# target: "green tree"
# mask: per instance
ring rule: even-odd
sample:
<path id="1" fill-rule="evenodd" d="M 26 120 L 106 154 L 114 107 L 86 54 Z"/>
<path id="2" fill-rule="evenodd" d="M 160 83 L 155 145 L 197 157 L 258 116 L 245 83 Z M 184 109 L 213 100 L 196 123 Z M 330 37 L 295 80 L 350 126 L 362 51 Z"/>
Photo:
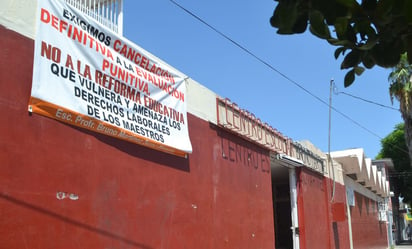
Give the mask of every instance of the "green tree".
<path id="1" fill-rule="evenodd" d="M 408 148 L 409 148 L 409 158 L 412 158 L 412 111 L 411 107 L 412 101 L 412 84 L 411 80 L 412 74 L 412 66 L 408 62 L 406 54 L 402 54 L 400 61 L 393 69 L 389 76 L 390 86 L 389 90 L 391 99 L 395 98 L 399 101 L 400 105 L 400 109 L 403 119 L 405 123 L 405 136 Z"/>
<path id="2" fill-rule="evenodd" d="M 401 113 L 405 123 L 405 134 L 410 158 L 412 158 L 412 111 L 410 107 L 412 100 L 411 86 L 412 66 L 408 63 L 412 62 L 412 0 L 278 0 L 274 0 L 278 2 L 270 21 L 271 25 L 276 28 L 278 34 L 296 34 L 305 32 L 308 26 L 311 33 L 337 47 L 334 54 L 337 60 L 340 55 L 344 56 L 340 69 L 349 69 L 345 76 L 344 83 L 346 88 L 354 82 L 356 75 L 360 75 L 364 72 L 365 68 L 370 69 L 376 65 L 385 68 L 394 68 L 389 76 L 391 97 L 399 100 Z"/>
<path id="3" fill-rule="evenodd" d="M 360 75 L 364 72 L 365 68 L 370 69 L 376 65 L 385 68 L 392 68 L 398 63 L 402 54 L 408 51 L 408 61 L 412 62 L 412 0 L 363 0 L 359 1 L 353 0 L 274 0 L 278 2 L 270 21 L 271 25 L 276 28 L 278 34 L 296 34 L 305 32 L 308 26 L 311 33 L 337 47 L 334 54 L 336 59 L 341 55 L 345 57 L 341 64 L 341 69 L 349 69 L 345 77 L 344 84 L 346 88 L 355 81 L 355 75 Z"/>
<path id="4" fill-rule="evenodd" d="M 382 149 L 375 159 L 391 158 L 394 164 L 396 172 L 394 175 L 390 175 L 390 184 L 394 187 L 395 195 L 397 196 L 401 193 L 404 198 L 405 202 L 412 202 L 412 175 L 410 175 L 412 172 L 410 166 L 411 162 L 407 152 L 407 148 L 405 139 L 404 128 L 404 124 L 402 123 L 397 125 L 396 124 L 394 131 L 381 140 Z"/>

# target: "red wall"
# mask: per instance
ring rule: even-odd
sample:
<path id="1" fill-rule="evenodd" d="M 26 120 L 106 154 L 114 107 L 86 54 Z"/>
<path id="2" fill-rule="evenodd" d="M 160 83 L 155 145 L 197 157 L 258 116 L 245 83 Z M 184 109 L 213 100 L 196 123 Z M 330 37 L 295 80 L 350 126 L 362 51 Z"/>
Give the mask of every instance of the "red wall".
<path id="1" fill-rule="evenodd" d="M 335 194 L 332 202 L 333 181 L 303 167 L 298 173 L 299 180 L 298 191 L 298 206 L 300 234 L 300 244 L 302 249 L 310 249 L 314 248 L 319 249 L 343 249 L 350 248 L 349 239 L 349 231 L 348 220 L 340 221 L 335 221 L 332 213 L 333 203 L 346 204 L 346 193 L 345 186 L 339 183 L 335 183 Z M 355 193 L 355 206 L 350 208 L 352 225 L 353 246 L 357 249 L 383 249 L 388 248 L 386 224 L 378 221 L 378 211 L 376 202 L 356 192 Z"/>
<path id="2" fill-rule="evenodd" d="M 271 179 L 268 152 L 234 136 L 192 115 L 188 115 L 189 129 L 193 150 L 188 159 L 180 158 L 67 125 L 35 114 L 30 115 L 27 110 L 32 78 L 33 41 L 0 26 L 0 45 L 1 49 L 0 82 L 0 248 L 101 248 L 114 249 L 137 248 L 147 249 L 168 248 L 174 249 L 195 248 L 219 248 L 272 249 L 274 244 L 273 213 L 271 194 Z M 58 193 L 74 194 L 78 200 L 67 198 Z"/>
<path id="3" fill-rule="evenodd" d="M 354 248 L 365 249 L 384 249 L 388 247 L 387 236 L 387 228 L 385 222 L 379 222 L 378 217 L 378 209 L 376 201 L 370 199 L 356 192 L 355 193 L 355 206 L 350 208 L 351 212 L 352 223 L 353 239 Z"/>
<path id="4" fill-rule="evenodd" d="M 298 209 L 300 233 L 300 247 L 303 249 L 323 249 L 334 248 L 338 249 L 349 248 L 349 240 L 348 225 L 347 221 L 334 221 L 332 213 L 332 207 L 333 203 L 345 203 L 346 199 L 345 187 L 341 184 L 335 183 L 335 194 L 332 202 L 333 182 L 332 180 L 305 168 L 301 168 L 298 172 L 299 181 L 298 190 Z"/>

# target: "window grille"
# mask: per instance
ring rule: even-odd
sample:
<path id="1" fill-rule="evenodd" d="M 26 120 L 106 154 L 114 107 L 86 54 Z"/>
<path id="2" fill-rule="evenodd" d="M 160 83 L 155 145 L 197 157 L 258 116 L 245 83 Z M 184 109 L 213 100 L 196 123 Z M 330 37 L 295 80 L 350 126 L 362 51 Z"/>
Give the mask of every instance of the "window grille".
<path id="1" fill-rule="evenodd" d="M 123 31 L 123 0 L 64 0 L 69 4 L 95 19 L 103 25 L 109 28 L 118 34 L 122 35 Z"/>

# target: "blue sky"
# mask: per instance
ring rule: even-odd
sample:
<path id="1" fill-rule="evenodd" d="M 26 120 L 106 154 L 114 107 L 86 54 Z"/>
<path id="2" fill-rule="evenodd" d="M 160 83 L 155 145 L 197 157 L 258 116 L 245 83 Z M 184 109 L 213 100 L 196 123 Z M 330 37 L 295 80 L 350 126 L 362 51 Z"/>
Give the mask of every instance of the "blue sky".
<path id="1" fill-rule="evenodd" d="M 253 113 L 259 118 L 295 141 L 308 140 L 325 153 L 328 149 L 328 128 L 329 112 L 328 105 L 315 98 L 278 73 L 272 70 L 179 8 L 169 0 L 134 1 L 128 0 L 124 2 L 124 36 L 219 95 L 230 99 L 241 107 Z M 348 88 L 344 88 L 343 81 L 346 71 L 339 70 L 342 58 L 334 59 L 334 48 L 326 42 L 311 35 L 308 31 L 304 34 L 288 36 L 276 34 L 276 30 L 268 23 L 277 2 L 269 0 L 257 1 L 211 0 L 207 1 L 177 0 L 175 1 L 238 43 L 288 77 L 305 89 L 325 102 L 329 103 L 329 80 L 334 79 L 338 91 L 342 91 L 383 105 L 392 106 L 388 91 L 389 84 L 387 79 L 390 71 L 376 67 L 366 71 Z M 374 158 L 381 149 L 380 140 L 391 132 L 402 119 L 398 111 L 371 104 L 342 94 L 332 94 L 332 106 L 351 119 L 332 111 L 331 147 L 332 151 L 354 148 L 363 148 L 367 157 Z M 395 101 L 393 107 L 398 108 L 399 104 Z"/>

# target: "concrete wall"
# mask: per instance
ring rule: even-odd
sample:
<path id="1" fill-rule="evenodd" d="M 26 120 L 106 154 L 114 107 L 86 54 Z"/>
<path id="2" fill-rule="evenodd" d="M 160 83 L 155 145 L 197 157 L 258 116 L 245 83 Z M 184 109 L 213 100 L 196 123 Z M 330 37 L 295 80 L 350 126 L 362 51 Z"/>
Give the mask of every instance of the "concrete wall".
<path id="1" fill-rule="evenodd" d="M 237 248 L 272 249 L 275 244 L 269 152 L 262 148 L 216 126 L 216 94 L 189 78 L 187 86 L 189 132 L 194 152 L 187 159 L 176 157 L 64 124 L 27 111 L 32 79 L 35 8 L 37 1 L 4 0 L 0 12 L 0 56 L 3 62 L 0 66 L 0 170 L 0 234 L 4 235 L 0 244 L 0 248 L 143 248 L 147 249 L 154 248 Z M 349 248 L 349 234 L 347 221 L 334 222 L 332 212 L 332 185 L 335 177 L 335 193 L 333 202 L 345 204 L 346 200 L 342 169 L 338 164 L 334 173 L 329 166 L 324 176 L 305 168 L 298 171 L 298 203 L 301 248 Z M 351 209 L 354 248 L 386 248 L 384 224 L 377 221 L 376 202 L 372 194 L 359 188 L 356 197 L 356 206 Z"/>
<path id="2" fill-rule="evenodd" d="M 348 222 L 344 221 L 334 221 L 332 213 L 332 209 L 333 203 L 345 203 L 346 199 L 345 187 L 339 182 L 335 182 L 335 193 L 332 203 L 332 196 L 333 182 L 332 180 L 310 170 L 303 168 L 299 171 L 298 197 L 300 238 L 300 248 L 305 249 L 317 248 L 321 249 L 334 248 L 349 248 Z"/>
<path id="3" fill-rule="evenodd" d="M 187 115 L 193 152 L 188 159 L 176 157 L 78 128 L 35 114 L 30 115 L 27 110 L 30 93 L 33 61 L 33 40 L 0 26 L 0 56 L 3 62 L 0 67 L 0 170 L 0 211 L 2 218 L 0 222 L 1 248 L 155 248 L 274 248 L 273 210 L 271 196 L 271 181 L 268 151 L 262 149 L 218 128 L 206 120 L 211 114 L 195 106 L 190 107 L 204 113 L 201 119 L 192 113 Z M 243 154 L 251 155 L 251 161 L 237 155 Z M 188 86 L 190 93 L 196 85 Z M 209 108 L 215 110 L 214 101 Z"/>
<path id="4" fill-rule="evenodd" d="M 36 15 L 36 11 L 38 0 L 1 0 L 0 17 L 0 24 L 8 28 L 33 39 L 35 36 L 36 31 L 35 28 Z"/>
<path id="5" fill-rule="evenodd" d="M 385 222 L 379 222 L 378 219 L 377 202 L 359 194 L 360 193 L 355 192 L 355 200 L 356 204 L 355 207 L 351 207 L 352 224 L 353 238 L 354 248 L 358 248 L 361 249 L 366 248 L 370 249 L 387 248 L 388 243 L 387 240 L 387 228 Z"/>
<path id="6" fill-rule="evenodd" d="M 387 228 L 386 222 L 380 222 L 378 216 L 378 202 L 383 199 L 364 187 L 347 177 L 346 176 L 345 180 L 345 185 L 351 187 L 354 191 L 354 199 L 355 205 L 350 207 L 353 242 L 354 248 L 364 249 L 383 249 L 388 247 Z"/>

